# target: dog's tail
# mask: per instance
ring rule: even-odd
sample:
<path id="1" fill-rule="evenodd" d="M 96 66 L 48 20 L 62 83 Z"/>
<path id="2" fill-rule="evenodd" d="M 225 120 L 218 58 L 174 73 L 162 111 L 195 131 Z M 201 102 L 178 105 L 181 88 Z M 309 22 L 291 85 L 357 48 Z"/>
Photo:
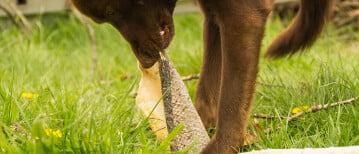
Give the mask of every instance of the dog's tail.
<path id="1" fill-rule="evenodd" d="M 312 45 L 318 37 L 323 29 L 326 21 L 330 18 L 333 6 L 334 6 L 335 0 L 301 0 L 300 9 L 296 17 L 291 25 L 277 37 L 275 41 L 271 45 L 268 50 L 265 56 L 268 57 L 280 57 L 289 54 L 293 54 L 300 50 L 304 49 Z"/>

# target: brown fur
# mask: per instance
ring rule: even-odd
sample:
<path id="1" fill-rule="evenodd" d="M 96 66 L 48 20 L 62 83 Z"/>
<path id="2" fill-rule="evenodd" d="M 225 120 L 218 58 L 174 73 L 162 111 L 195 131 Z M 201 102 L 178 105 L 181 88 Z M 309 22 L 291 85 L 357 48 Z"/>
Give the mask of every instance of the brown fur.
<path id="1" fill-rule="evenodd" d="M 273 0 L 198 0 L 204 15 L 204 57 L 201 75 L 196 94 L 196 107 L 206 127 L 217 126 L 215 134 L 202 153 L 234 153 L 243 144 L 247 123 L 251 109 L 258 69 L 259 53 L 267 17 L 271 9 Z M 147 68 L 152 66 L 159 58 L 158 51 L 165 49 L 169 44 L 174 34 L 172 15 L 176 0 L 72 0 L 79 10 L 98 22 L 108 22 L 115 26 L 131 45 L 134 52 L 143 67 Z M 300 50 L 311 45 L 320 34 L 330 13 L 334 0 L 302 0 L 300 11 L 292 25 L 277 38 L 267 52 L 267 56 L 280 56 Z M 164 34 L 160 35 L 161 30 Z"/>
<path id="2" fill-rule="evenodd" d="M 113 25 L 123 36 L 130 44 L 133 51 L 144 68 L 150 68 L 160 57 L 159 52 L 168 46 L 174 34 L 174 29 L 172 16 L 176 1 L 174 0 L 101 0 L 72 0 L 73 4 L 83 13 L 91 18 L 95 21 L 100 23 L 107 22 Z M 162 36 L 160 34 L 161 30 L 166 33 Z"/>
<path id="3" fill-rule="evenodd" d="M 267 52 L 265 57 L 278 57 L 283 56 L 287 54 L 292 54 L 296 52 L 306 48 L 312 45 L 320 34 L 324 27 L 326 19 L 328 21 L 332 11 L 332 7 L 335 1 L 333 0 L 301 0 L 301 6 L 299 11 L 294 21 L 291 26 L 290 26 L 278 36 L 276 40 L 272 43 Z"/>

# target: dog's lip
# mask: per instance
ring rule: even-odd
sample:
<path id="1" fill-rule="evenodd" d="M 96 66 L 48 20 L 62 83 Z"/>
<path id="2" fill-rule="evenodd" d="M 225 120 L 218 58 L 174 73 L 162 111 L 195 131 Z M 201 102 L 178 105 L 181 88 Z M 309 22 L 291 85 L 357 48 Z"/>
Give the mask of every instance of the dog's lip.
<path id="1" fill-rule="evenodd" d="M 161 37 L 163 42 L 162 47 L 162 49 L 166 49 L 169 45 L 171 41 L 172 37 L 172 35 L 171 37 L 172 33 L 170 27 L 171 26 L 165 25 L 159 33 Z"/>

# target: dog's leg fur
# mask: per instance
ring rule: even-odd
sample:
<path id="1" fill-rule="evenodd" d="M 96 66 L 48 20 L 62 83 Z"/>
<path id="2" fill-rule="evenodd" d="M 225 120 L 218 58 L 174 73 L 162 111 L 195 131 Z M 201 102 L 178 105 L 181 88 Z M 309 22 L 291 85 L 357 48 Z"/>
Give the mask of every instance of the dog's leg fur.
<path id="1" fill-rule="evenodd" d="M 200 78 L 197 88 L 196 97 L 196 108 L 201 118 L 204 125 L 207 129 L 215 126 L 217 118 L 217 108 L 219 93 L 220 86 L 221 68 L 222 59 L 221 54 L 221 45 L 219 27 L 215 22 L 213 16 L 207 15 L 204 20 L 204 32 L 203 36 L 204 44 L 204 54 L 203 61 Z"/>
<path id="2" fill-rule="evenodd" d="M 252 101 L 255 89 L 256 75 L 258 71 L 258 65 L 259 53 L 265 25 L 266 18 L 269 13 L 269 7 L 265 6 L 270 3 L 264 0 L 224 0 L 220 1 L 214 0 L 200 0 L 201 7 L 207 19 L 212 17 L 207 15 L 213 15 L 215 21 L 219 28 L 222 55 L 222 59 L 219 102 L 218 107 L 218 119 L 216 133 L 202 153 L 234 153 L 243 143 L 250 111 L 251 111 Z"/>

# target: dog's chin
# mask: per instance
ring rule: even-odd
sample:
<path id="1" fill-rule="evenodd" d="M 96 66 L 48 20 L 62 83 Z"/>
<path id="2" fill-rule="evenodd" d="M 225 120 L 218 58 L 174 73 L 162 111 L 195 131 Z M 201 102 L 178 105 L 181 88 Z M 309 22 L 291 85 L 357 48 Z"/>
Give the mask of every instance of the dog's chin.
<path id="1" fill-rule="evenodd" d="M 148 68 L 152 67 L 156 62 L 160 60 L 159 50 L 157 53 L 153 53 L 151 54 L 140 52 L 138 56 L 137 54 L 136 56 L 142 67 L 147 69 Z"/>
<path id="2" fill-rule="evenodd" d="M 151 67 L 159 60 L 147 59 L 142 59 L 144 60 L 138 59 L 142 67 L 146 69 Z"/>

